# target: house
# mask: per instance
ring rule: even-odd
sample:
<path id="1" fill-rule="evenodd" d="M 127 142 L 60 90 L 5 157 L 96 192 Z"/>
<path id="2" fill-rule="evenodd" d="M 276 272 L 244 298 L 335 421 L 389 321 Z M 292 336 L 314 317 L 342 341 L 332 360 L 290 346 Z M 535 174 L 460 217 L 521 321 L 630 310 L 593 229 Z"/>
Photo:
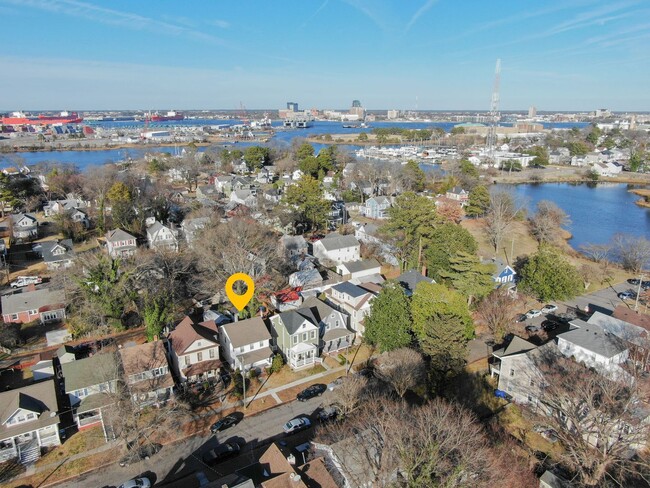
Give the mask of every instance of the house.
<path id="1" fill-rule="evenodd" d="M 629 353 L 628 347 L 624 341 L 615 335 L 607 331 L 601 326 L 578 319 L 571 321 L 571 330 L 557 335 L 557 345 L 560 352 L 567 357 L 574 357 L 576 361 L 582 362 L 588 367 L 596 369 L 599 373 L 609 376 L 616 376 L 624 373 L 620 366 L 627 361 Z"/>
<path id="2" fill-rule="evenodd" d="M 496 260 L 492 260 L 486 261 L 482 264 L 493 264 L 495 267 L 495 271 L 492 277 L 493 281 L 495 282 L 495 286 L 510 284 L 514 284 L 517 273 L 512 267 L 502 261 L 498 259 Z"/>
<path id="3" fill-rule="evenodd" d="M 327 298 L 327 302 L 337 309 L 349 316 L 350 320 L 350 326 L 358 335 L 363 336 L 365 329 L 363 322 L 365 318 L 370 312 L 370 305 L 375 296 L 373 292 L 349 282 L 343 282 L 333 286 L 325 292 Z"/>
<path id="4" fill-rule="evenodd" d="M 62 363 L 61 367 L 64 380 L 64 391 L 68 395 L 73 411 L 73 416 L 79 430 L 90 428 L 98 425 L 102 426 L 106 440 L 109 440 L 104 421 L 103 409 L 116 402 L 113 394 L 116 393 L 118 379 L 120 374 L 116 355 L 112 353 L 101 353 L 82 359 L 70 362 Z"/>
<path id="5" fill-rule="evenodd" d="M 272 334 L 275 347 L 282 353 L 287 364 L 293 369 L 315 366 L 319 355 L 320 331 L 318 321 L 309 309 L 300 308 L 274 315 L 270 320 Z"/>
<path id="6" fill-rule="evenodd" d="M 153 249 L 157 251 L 178 251 L 178 240 L 174 232 L 170 228 L 163 225 L 156 220 L 153 224 L 147 227 L 146 232 L 148 242 L 150 249 Z"/>
<path id="7" fill-rule="evenodd" d="M 232 190 L 232 186 L 233 176 L 229 175 L 220 175 L 215 178 L 215 186 L 217 190 L 227 196 L 229 196 Z"/>
<path id="8" fill-rule="evenodd" d="M 197 199 L 209 199 L 214 200 L 219 198 L 220 194 L 219 190 L 215 186 L 211 185 L 199 185 L 196 189 L 196 195 Z"/>
<path id="9" fill-rule="evenodd" d="M 43 206 L 44 217 L 52 217 L 58 214 L 69 212 L 75 210 L 83 210 L 89 208 L 90 204 L 89 202 L 76 198 L 66 198 L 68 199 L 49 201 Z"/>
<path id="10" fill-rule="evenodd" d="M 264 198 L 268 201 L 272 203 L 279 203 L 281 199 L 281 194 L 279 190 L 275 188 L 267 189 L 264 193 Z"/>
<path id="11" fill-rule="evenodd" d="M 348 348 L 354 343 L 355 335 L 354 331 L 349 329 L 347 325 L 347 316 L 316 297 L 312 297 L 304 301 L 301 308 L 296 311 L 301 314 L 301 310 L 309 310 L 311 315 L 316 321 L 319 327 L 319 335 L 320 337 L 319 350 L 321 354 L 331 354 Z"/>
<path id="12" fill-rule="evenodd" d="M 280 238 L 279 249 L 281 255 L 288 259 L 293 261 L 302 258 L 308 253 L 308 246 L 306 241 L 302 235 L 296 236 L 284 235 Z"/>
<path id="13" fill-rule="evenodd" d="M 57 289 L 42 288 L 37 290 L 28 287 L 21 292 L 2 296 L 1 299 L 3 318 L 5 323 L 27 323 L 37 320 L 44 323 L 61 320 L 66 318 L 65 294 L 63 290 Z"/>
<path id="14" fill-rule="evenodd" d="M 170 348 L 171 365 L 181 382 L 193 383 L 217 377 L 222 363 L 219 359 L 219 351 L 218 328 L 214 321 L 195 323 L 187 315 L 174 329 L 168 336 L 168 341 Z"/>
<path id="15" fill-rule="evenodd" d="M 137 246 L 135 237 L 121 229 L 116 229 L 108 232 L 105 237 L 106 241 L 107 250 L 110 256 L 115 259 L 131 256 L 136 252 Z"/>
<path id="16" fill-rule="evenodd" d="M 396 280 L 404 289 L 405 294 L 410 297 L 413 293 L 420 282 L 435 283 L 433 279 L 427 277 L 415 270 L 411 269 L 401 274 Z"/>
<path id="17" fill-rule="evenodd" d="M 11 214 L 11 224 L 12 238 L 16 240 L 28 240 L 38 238 L 38 223 L 36 218 L 34 215 L 27 213 L 21 213 L 19 214 Z"/>
<path id="18" fill-rule="evenodd" d="M 355 231 L 355 237 L 360 241 L 365 243 L 380 244 L 381 242 L 378 236 L 378 231 L 379 229 L 377 225 L 372 223 L 365 223 L 359 226 Z"/>
<path id="19" fill-rule="evenodd" d="M 255 317 L 239 321 L 219 327 L 219 341 L 222 347 L 223 359 L 229 363 L 233 370 L 239 369 L 244 370 L 256 369 L 270 366 L 273 354 L 270 345 L 272 337 L 261 317 Z"/>
<path id="20" fill-rule="evenodd" d="M 360 244 L 354 236 L 350 235 L 343 235 L 336 233 L 332 233 L 313 243 L 313 255 L 320 260 L 328 260 L 338 264 L 351 261 L 356 261 L 360 259 Z"/>
<path id="21" fill-rule="evenodd" d="M 54 379 L 34 383 L 24 387 L 0 392 L 0 404 L 2 408 L 0 415 L 0 463 L 15 458 L 24 464 L 33 462 L 41 456 L 41 448 L 60 445 L 59 428 L 60 416 Z"/>
<path id="22" fill-rule="evenodd" d="M 363 209 L 363 213 L 366 217 L 374 219 L 384 219 L 388 218 L 388 211 L 391 206 L 391 202 L 389 198 L 384 196 L 376 196 L 378 197 L 373 197 L 367 200 Z"/>
<path id="23" fill-rule="evenodd" d="M 209 224 L 211 218 L 207 217 L 198 217 L 200 218 L 189 219 L 185 219 L 181 224 L 181 229 L 188 245 L 191 246 L 197 237 L 201 230 L 205 228 L 205 226 Z"/>
<path id="24" fill-rule="evenodd" d="M 335 229 L 342 225 L 346 223 L 348 215 L 345 203 L 341 201 L 336 200 L 331 202 L 330 212 L 327 214 L 326 222 L 328 229 Z"/>
<path id="25" fill-rule="evenodd" d="M 41 254 L 44 262 L 49 270 L 53 270 L 61 268 L 67 268 L 73 265 L 75 254 L 73 247 L 72 239 L 63 239 L 65 240 L 53 241 L 45 241 L 40 243 L 41 247 Z"/>
<path id="26" fill-rule="evenodd" d="M 381 271 L 381 264 L 375 259 L 363 260 L 340 263 L 336 269 L 338 274 L 341 275 L 344 280 L 355 280 L 374 275 L 379 275 Z"/>
<path id="27" fill-rule="evenodd" d="M 594 172 L 601 176 L 605 176 L 610 177 L 615 176 L 621 173 L 623 166 L 613 162 L 597 162 L 593 163 L 591 167 Z"/>
<path id="28" fill-rule="evenodd" d="M 125 380 L 131 394 L 132 402 L 141 407 L 164 404 L 172 396 L 174 382 L 169 370 L 164 343 L 161 340 L 123 348 L 119 350 L 120 357 Z"/>
<path id="29" fill-rule="evenodd" d="M 272 183 L 274 176 L 266 167 L 262 167 L 258 172 L 256 175 L 256 181 L 259 183 L 263 184 L 267 184 Z"/>
<path id="30" fill-rule="evenodd" d="M 516 335 L 506 347 L 493 351 L 490 367 L 491 376 L 498 375 L 498 384 L 497 389 L 510 395 L 515 403 L 537 405 L 536 382 L 539 378 L 539 371 L 536 365 L 536 359 L 542 348 L 547 352 L 558 352 L 554 342 L 549 342 L 540 348 Z"/>
<path id="31" fill-rule="evenodd" d="M 256 208 L 257 204 L 257 197 L 254 191 L 248 189 L 246 190 L 235 190 L 231 192 L 230 197 L 230 202 L 240 204 L 250 208 Z"/>
<path id="32" fill-rule="evenodd" d="M 468 204 L 469 196 L 469 192 L 460 187 L 456 186 L 449 190 L 445 193 L 445 197 L 456 201 L 461 202 L 462 206 L 466 206 Z"/>

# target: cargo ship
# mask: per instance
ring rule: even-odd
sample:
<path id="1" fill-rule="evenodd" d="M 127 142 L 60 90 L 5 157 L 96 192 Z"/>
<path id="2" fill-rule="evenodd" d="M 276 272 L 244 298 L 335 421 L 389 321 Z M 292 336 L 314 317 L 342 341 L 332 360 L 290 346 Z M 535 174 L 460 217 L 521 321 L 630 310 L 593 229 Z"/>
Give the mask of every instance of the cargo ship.
<path id="1" fill-rule="evenodd" d="M 166 115 L 160 115 L 159 113 L 149 114 L 144 118 L 154 122 L 173 121 L 177 121 L 184 120 L 185 116 L 180 112 L 172 111 L 168 111 Z"/>
<path id="2" fill-rule="evenodd" d="M 50 116 L 41 114 L 37 116 L 29 116 L 21 112 L 14 112 L 11 114 L 0 118 L 0 124 L 5 125 L 45 125 L 68 124 L 73 124 L 82 122 L 84 118 L 80 116 L 75 112 L 62 111 L 59 115 Z"/>

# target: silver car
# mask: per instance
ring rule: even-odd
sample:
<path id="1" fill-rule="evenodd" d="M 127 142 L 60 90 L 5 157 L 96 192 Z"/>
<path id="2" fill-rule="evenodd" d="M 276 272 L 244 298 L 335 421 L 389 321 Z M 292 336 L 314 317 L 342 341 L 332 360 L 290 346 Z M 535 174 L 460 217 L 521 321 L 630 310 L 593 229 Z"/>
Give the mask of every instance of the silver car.
<path id="1" fill-rule="evenodd" d="M 145 477 L 138 477 L 140 478 L 135 478 L 128 481 L 119 486 L 119 488 L 151 488 L 151 483 L 149 479 Z"/>

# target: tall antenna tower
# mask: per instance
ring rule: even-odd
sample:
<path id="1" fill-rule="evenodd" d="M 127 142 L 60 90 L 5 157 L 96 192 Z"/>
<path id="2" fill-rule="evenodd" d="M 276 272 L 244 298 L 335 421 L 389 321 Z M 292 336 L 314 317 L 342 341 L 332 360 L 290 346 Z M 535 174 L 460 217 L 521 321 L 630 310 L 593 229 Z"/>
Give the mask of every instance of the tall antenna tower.
<path id="1" fill-rule="evenodd" d="M 497 142 L 497 138 L 496 129 L 500 118 L 499 111 L 499 93 L 500 81 L 501 59 L 497 59 L 496 63 L 494 84 L 493 88 L 489 118 L 489 128 L 486 142 L 488 155 L 490 159 L 494 160 L 494 153 Z"/>

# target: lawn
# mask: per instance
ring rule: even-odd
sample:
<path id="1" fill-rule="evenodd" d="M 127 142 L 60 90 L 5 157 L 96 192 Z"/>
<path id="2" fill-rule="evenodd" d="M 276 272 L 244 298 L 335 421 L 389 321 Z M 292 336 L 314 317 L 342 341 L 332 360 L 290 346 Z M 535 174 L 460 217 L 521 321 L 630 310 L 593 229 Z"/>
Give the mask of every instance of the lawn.
<path id="1" fill-rule="evenodd" d="M 512 404 L 508 404 L 502 411 L 498 413 L 498 419 L 501 426 L 512 435 L 521 441 L 534 451 L 543 452 L 556 459 L 562 452 L 562 448 L 559 442 L 552 443 L 533 430 L 535 424 L 526 418 L 524 411 L 519 406 Z"/>
<path id="2" fill-rule="evenodd" d="M 323 384 L 327 384 L 333 381 L 339 377 L 344 375 L 344 372 L 335 372 L 325 376 L 313 381 L 307 382 L 285 390 L 280 391 L 277 395 L 283 402 L 287 402 L 295 400 L 297 394 L 312 384 L 316 384 L 319 383 Z"/>
<path id="3" fill-rule="evenodd" d="M 40 458 L 35 465 L 42 465 L 59 462 L 68 457 L 94 449 L 106 443 L 101 425 L 90 429 L 79 432 L 75 434 L 63 444 L 51 450 Z"/>
<path id="4" fill-rule="evenodd" d="M 279 372 L 270 374 L 266 380 L 267 381 L 262 380 L 263 382 L 260 388 L 260 391 L 264 391 L 288 384 L 294 381 L 326 371 L 326 369 L 321 365 L 317 365 L 311 368 L 294 371 L 289 366 L 285 364 Z M 257 389 L 253 390 L 257 392 Z"/>

